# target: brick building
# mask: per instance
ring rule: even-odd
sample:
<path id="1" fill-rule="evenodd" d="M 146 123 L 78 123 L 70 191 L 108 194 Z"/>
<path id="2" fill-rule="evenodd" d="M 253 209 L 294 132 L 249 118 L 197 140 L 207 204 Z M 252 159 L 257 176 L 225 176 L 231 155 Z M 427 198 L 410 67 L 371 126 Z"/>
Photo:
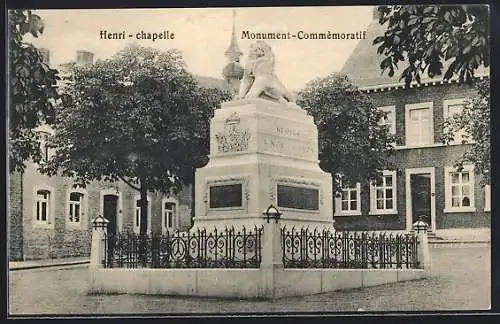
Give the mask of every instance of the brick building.
<path id="1" fill-rule="evenodd" d="M 86 256 L 90 254 L 91 231 L 91 220 L 100 214 L 111 221 L 107 229 L 114 232 L 132 230 L 138 232 L 140 227 L 140 208 L 138 207 L 139 193 L 123 182 L 112 183 L 102 182 L 91 183 L 86 189 L 73 188 L 73 179 L 58 176 L 50 177 L 40 174 L 35 163 L 28 161 L 24 173 L 9 174 L 9 217 L 8 226 L 9 260 L 22 260 L 79 256 Z M 163 231 L 188 230 L 191 226 L 191 187 L 187 187 L 175 196 L 153 193 L 148 193 L 148 231 Z M 229 84 L 224 80 L 201 76 L 197 78 L 200 85 L 208 87 L 217 87 L 229 89 Z M 42 126 L 37 130 L 42 136 L 41 146 L 44 159 L 48 158 L 51 151 L 44 146 L 44 138 L 52 134 L 50 127 Z M 75 64 L 93 64 L 93 53 L 85 51 L 77 51 Z M 49 50 L 41 49 L 45 59 L 49 64 Z"/>
<path id="2" fill-rule="evenodd" d="M 472 166 L 468 166 L 461 172 L 457 172 L 453 167 L 453 163 L 471 146 L 456 140 L 453 144 L 447 145 L 442 144 L 441 137 L 443 130 L 442 123 L 446 117 L 461 109 L 466 99 L 475 94 L 469 84 L 460 83 L 455 80 L 443 82 L 442 77 L 433 79 L 423 78 L 421 85 L 413 84 L 407 87 L 399 80 L 400 75 L 396 72 L 394 78 L 381 73 L 380 64 L 383 57 L 377 54 L 377 47 L 372 45 L 374 38 L 384 33 L 386 26 L 381 26 L 378 22 L 378 13 L 375 8 L 373 20 L 367 28 L 366 39 L 361 40 L 343 67 L 341 73 L 348 75 L 355 85 L 368 94 L 379 108 L 388 113 L 384 121 L 398 138 L 394 160 L 397 170 L 385 172 L 383 182 L 363 188 L 346 188 L 341 196 L 335 199 L 335 222 L 337 229 L 376 230 L 391 230 L 410 229 L 412 223 L 420 216 L 424 216 L 434 234 L 443 238 L 476 238 L 489 239 L 491 214 L 490 205 L 489 186 L 483 187 L 479 184 L 481 175 L 475 175 Z M 480 78 L 489 77 L 489 70 L 483 68 L 475 74 Z"/>

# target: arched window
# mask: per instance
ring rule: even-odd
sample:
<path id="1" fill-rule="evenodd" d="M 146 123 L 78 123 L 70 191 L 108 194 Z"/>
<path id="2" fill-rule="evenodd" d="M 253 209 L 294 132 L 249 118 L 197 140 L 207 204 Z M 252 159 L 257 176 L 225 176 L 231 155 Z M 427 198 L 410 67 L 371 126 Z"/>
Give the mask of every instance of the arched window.
<path id="1" fill-rule="evenodd" d="M 49 216 L 49 212 L 50 192 L 47 190 L 38 190 L 37 193 L 37 206 L 36 219 L 37 221 L 41 221 L 43 222 L 48 221 Z"/>
<path id="2" fill-rule="evenodd" d="M 135 209 L 134 222 L 133 226 L 134 232 L 138 233 L 140 232 L 141 218 L 141 213 L 140 196 L 136 196 L 135 199 Z M 151 232 L 151 207 L 152 209 L 151 203 L 151 199 L 148 195 L 147 199 L 148 203 L 147 210 L 148 215 L 147 216 L 147 232 Z"/>
<path id="3" fill-rule="evenodd" d="M 168 198 L 164 198 L 162 201 L 162 232 L 172 231 L 174 228 L 178 227 L 178 216 L 177 212 L 178 206 L 178 202 L 176 199 Z"/>
<path id="4" fill-rule="evenodd" d="M 79 192 L 72 192 L 70 193 L 69 202 L 69 215 L 68 221 L 71 223 L 80 224 L 81 222 L 83 210 L 83 202 L 84 194 Z"/>
<path id="5" fill-rule="evenodd" d="M 82 188 L 69 187 L 66 192 L 66 225 L 70 228 L 79 228 L 84 229 L 87 222 L 87 216 L 88 200 L 87 191 Z"/>
<path id="6" fill-rule="evenodd" d="M 36 191 L 36 198 L 35 196 L 36 201 L 35 220 L 42 223 L 49 223 L 51 216 L 50 214 L 51 210 L 51 192 L 46 189 L 41 189 Z"/>
<path id="7" fill-rule="evenodd" d="M 49 158 L 49 152 L 48 141 L 51 134 L 47 132 L 40 131 L 38 134 L 40 143 L 40 147 L 41 151 L 42 161 L 46 162 Z"/>

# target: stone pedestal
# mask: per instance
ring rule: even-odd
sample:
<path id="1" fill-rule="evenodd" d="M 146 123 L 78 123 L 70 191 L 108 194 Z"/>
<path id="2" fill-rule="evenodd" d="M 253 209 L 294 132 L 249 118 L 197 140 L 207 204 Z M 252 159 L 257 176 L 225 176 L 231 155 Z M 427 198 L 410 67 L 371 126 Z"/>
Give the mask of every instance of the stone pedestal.
<path id="1" fill-rule="evenodd" d="M 100 215 L 98 217 L 92 220 L 92 228 L 91 251 L 89 269 L 92 270 L 98 269 L 103 267 L 103 261 L 105 258 L 105 242 L 107 231 L 107 225 L 109 221 Z"/>
<path id="2" fill-rule="evenodd" d="M 431 269 L 431 264 L 429 247 L 428 240 L 428 224 L 422 220 L 418 220 L 418 221 L 414 223 L 412 228 L 413 232 L 417 235 L 419 243 L 417 254 L 418 256 L 419 264 L 418 268 L 423 269 L 430 273 Z"/>
<path id="3" fill-rule="evenodd" d="M 269 298 L 273 298 L 276 297 L 276 274 L 284 269 L 282 257 L 282 245 L 280 224 L 272 219 L 270 222 L 264 225 L 262 244 L 262 258 L 260 267 L 262 296 Z"/>
<path id="4" fill-rule="evenodd" d="M 209 163 L 196 171 L 195 184 L 195 211 L 194 228 L 218 228 L 262 225 L 265 221 L 261 213 L 271 204 L 276 205 L 282 214 L 280 224 L 287 227 L 292 226 L 301 227 L 305 226 L 332 229 L 333 220 L 331 175 L 320 169 L 318 158 L 318 137 L 316 125 L 306 111 L 294 104 L 282 104 L 258 98 L 232 101 L 223 104 L 221 109 L 216 110 L 211 122 Z"/>

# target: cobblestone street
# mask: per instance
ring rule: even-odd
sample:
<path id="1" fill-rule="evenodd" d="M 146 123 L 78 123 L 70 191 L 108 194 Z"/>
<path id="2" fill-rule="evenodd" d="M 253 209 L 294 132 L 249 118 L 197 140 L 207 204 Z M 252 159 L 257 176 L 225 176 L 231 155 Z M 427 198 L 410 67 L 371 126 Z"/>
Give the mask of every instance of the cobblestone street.
<path id="1" fill-rule="evenodd" d="M 300 312 L 351 312 L 360 309 L 368 312 L 385 311 L 450 310 L 476 310 L 489 308 L 491 291 L 490 248 L 486 247 L 431 248 L 434 275 L 427 279 L 368 288 L 333 292 L 325 294 L 302 297 L 285 298 L 272 301 L 257 301 L 226 299 L 155 296 L 121 295 L 87 295 L 87 267 L 82 265 L 63 268 L 52 268 L 12 271 L 9 278 L 10 284 L 10 315 L 46 314 L 164 314 L 187 313 L 217 313 Z"/>

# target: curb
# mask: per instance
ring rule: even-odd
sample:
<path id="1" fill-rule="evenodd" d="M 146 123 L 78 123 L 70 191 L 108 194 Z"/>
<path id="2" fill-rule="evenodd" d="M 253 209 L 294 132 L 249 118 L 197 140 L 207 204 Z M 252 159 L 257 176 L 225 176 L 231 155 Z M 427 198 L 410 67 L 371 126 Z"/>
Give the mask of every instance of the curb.
<path id="1" fill-rule="evenodd" d="M 436 248 L 443 247 L 482 247 L 491 246 L 491 241 L 476 241 L 470 240 L 472 241 L 461 240 L 453 241 L 449 240 L 445 240 L 443 241 L 438 241 L 430 242 L 428 243 L 430 247 L 438 247 Z"/>
<path id="2" fill-rule="evenodd" d="M 91 260 L 85 260 L 83 261 L 76 261 L 64 263 L 50 264 L 31 265 L 27 266 L 9 267 L 9 271 L 27 270 L 31 269 L 44 268 L 54 267 L 67 266 L 78 265 L 85 264 L 89 264 Z"/>

